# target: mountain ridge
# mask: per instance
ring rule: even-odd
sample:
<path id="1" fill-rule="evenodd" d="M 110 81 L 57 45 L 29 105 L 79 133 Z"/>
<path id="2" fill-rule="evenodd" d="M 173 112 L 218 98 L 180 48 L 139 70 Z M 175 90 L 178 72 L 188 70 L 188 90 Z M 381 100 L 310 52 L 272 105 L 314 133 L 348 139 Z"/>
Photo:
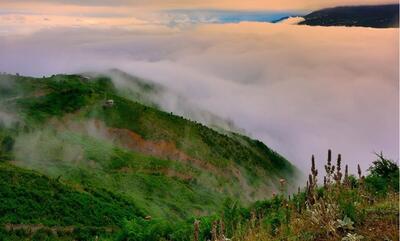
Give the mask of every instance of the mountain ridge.
<path id="1" fill-rule="evenodd" d="M 362 27 L 385 28 L 399 28 L 399 4 L 385 4 L 383 5 L 372 5 L 350 6 L 341 6 L 330 8 L 321 9 L 304 16 L 305 20 L 299 23 L 300 25 L 321 26 L 357 26 Z"/>

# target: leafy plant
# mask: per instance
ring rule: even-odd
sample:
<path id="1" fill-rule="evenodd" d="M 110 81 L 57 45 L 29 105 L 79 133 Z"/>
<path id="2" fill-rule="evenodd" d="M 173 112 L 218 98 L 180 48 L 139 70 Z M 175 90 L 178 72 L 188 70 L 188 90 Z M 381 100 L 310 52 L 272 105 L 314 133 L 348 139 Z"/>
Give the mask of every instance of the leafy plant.
<path id="1" fill-rule="evenodd" d="M 348 217 L 346 216 L 342 219 L 344 220 L 338 219 L 337 221 L 339 229 L 340 228 L 344 230 L 354 230 L 354 222 Z"/>
<path id="2" fill-rule="evenodd" d="M 354 234 L 348 233 L 345 238 L 344 236 L 342 239 L 342 241 L 360 241 L 364 239 L 365 238 L 361 235 L 359 235 L 355 233 Z"/>

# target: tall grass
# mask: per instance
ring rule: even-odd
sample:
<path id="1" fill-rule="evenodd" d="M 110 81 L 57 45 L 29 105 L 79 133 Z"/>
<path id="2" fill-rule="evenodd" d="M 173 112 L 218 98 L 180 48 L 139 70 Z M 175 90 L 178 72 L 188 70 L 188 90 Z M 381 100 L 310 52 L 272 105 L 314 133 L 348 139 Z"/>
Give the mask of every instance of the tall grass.
<path id="1" fill-rule="evenodd" d="M 329 150 L 327 163 L 325 167 L 326 174 L 323 178 L 324 184 L 320 185 L 317 179 L 319 173 L 315 166 L 315 160 L 312 156 L 311 172 L 305 189 L 287 197 L 283 192 L 272 199 L 258 202 L 242 213 L 235 213 L 236 208 L 232 206 L 223 212 L 219 218 L 225 222 L 225 226 L 229 227 L 222 235 L 216 236 L 211 235 L 211 240 L 216 241 L 228 240 L 239 241 L 278 240 L 393 240 L 399 240 L 398 228 L 399 222 L 398 214 L 399 210 L 398 203 L 398 187 L 399 169 L 396 163 L 379 154 L 377 159 L 370 168 L 370 175 L 363 176 L 358 165 L 358 178 L 349 174 L 348 166 L 346 165 L 343 173 L 341 154 L 337 157 L 336 165 L 332 165 L 332 154 Z M 225 218 L 226 213 L 234 213 L 234 217 Z"/>

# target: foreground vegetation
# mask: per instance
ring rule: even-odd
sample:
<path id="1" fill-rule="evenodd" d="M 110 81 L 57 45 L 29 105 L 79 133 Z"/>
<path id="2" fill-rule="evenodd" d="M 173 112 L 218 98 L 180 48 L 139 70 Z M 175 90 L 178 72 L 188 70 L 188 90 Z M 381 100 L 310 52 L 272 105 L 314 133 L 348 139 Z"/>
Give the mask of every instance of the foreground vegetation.
<path id="1" fill-rule="evenodd" d="M 0 235 L 0 240 L 115 240 L 150 241 L 154 240 L 205 241 L 223 241 L 228 240 L 239 241 L 308 240 L 340 240 L 344 241 L 371 240 L 390 240 L 394 241 L 399 239 L 399 224 L 398 187 L 399 169 L 396 163 L 385 158 L 380 154 L 371 167 L 367 176 L 363 176 L 359 168 L 357 177 L 349 174 L 347 164 L 342 172 L 341 159 L 339 155 L 336 165 L 332 165 L 330 157 L 325 168 L 324 184 L 319 186 L 317 180 L 319 174 L 313 161 L 310 175 L 306 188 L 293 195 L 286 195 L 285 179 L 281 180 L 281 192 L 270 199 L 258 201 L 245 208 L 238 200 L 228 199 L 224 201 L 221 209 L 213 215 L 177 220 L 147 217 L 127 200 L 104 191 L 71 186 L 59 180 L 53 179 L 6 164 L 1 165 L 2 188 L 0 193 L 4 202 L 0 208 L 3 216 L 0 221 L 3 225 Z"/>
<path id="2" fill-rule="evenodd" d="M 369 170 L 369 175 L 363 176 L 358 165 L 358 177 L 349 174 L 347 164 L 342 171 L 341 157 L 339 154 L 336 165 L 332 165 L 331 152 L 329 151 L 323 186 L 319 186 L 317 180 L 318 175 L 313 158 L 311 172 L 305 190 L 289 196 L 285 195 L 285 179 L 281 180 L 281 194 L 277 195 L 271 199 L 256 202 L 247 208 L 241 207 L 239 203 L 232 200 L 226 200 L 223 208 L 218 215 L 193 220 L 193 233 L 189 232 L 189 223 L 169 227 L 166 222 L 147 221 L 142 223 L 136 220 L 127 222 L 123 229 L 122 240 L 204 240 L 221 241 L 226 240 L 249 241 L 292 240 L 340 240 L 344 241 L 371 240 L 399 240 L 399 208 L 398 204 L 399 194 L 399 169 L 396 163 L 385 158 L 380 154 Z"/>

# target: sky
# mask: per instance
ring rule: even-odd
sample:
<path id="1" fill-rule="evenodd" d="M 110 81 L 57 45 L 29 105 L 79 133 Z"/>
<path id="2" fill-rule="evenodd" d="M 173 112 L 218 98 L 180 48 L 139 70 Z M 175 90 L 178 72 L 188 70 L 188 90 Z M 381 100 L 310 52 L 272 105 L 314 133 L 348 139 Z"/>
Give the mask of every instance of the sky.
<path id="1" fill-rule="evenodd" d="M 182 8 L 191 9 L 195 8 L 210 9 L 224 9 L 247 10 L 308 10 L 341 5 L 354 5 L 377 4 L 392 3 L 397 1 L 386 0 L 388 1 L 378 0 L 328 0 L 324 1 L 318 0 L 251 0 L 244 1 L 240 0 L 201 0 L 203 1 L 195 0 L 2 0 L 2 5 L 9 7 L 15 7 L 15 6 L 23 8 L 29 7 L 29 9 L 36 11 L 42 8 L 49 8 L 60 5 L 67 5 L 72 6 L 77 9 L 84 7 L 109 7 L 139 9 L 178 9 Z"/>
<path id="2" fill-rule="evenodd" d="M 100 26 L 107 27 L 141 25 L 160 25 L 178 26 L 196 23 L 221 22 L 237 22 L 245 20 L 252 21 L 271 21 L 289 15 L 303 15 L 317 9 L 342 5 L 351 5 L 397 3 L 393 0 L 278 0 L 183 0 L 57 0 L 0 0 L 0 32 L 7 33 L 19 28 L 26 32 L 42 28 L 71 26 L 75 27 L 84 26 Z"/>
<path id="3" fill-rule="evenodd" d="M 131 74 L 157 82 L 184 96 L 195 106 L 204 109 L 231 120 L 252 137 L 260 139 L 286 157 L 304 171 L 308 168 L 311 155 L 316 154 L 318 167 L 322 168 L 329 147 L 336 155 L 339 151 L 354 172 L 359 162 L 365 170 L 374 159 L 374 152 L 383 151 L 389 157 L 397 161 L 399 157 L 399 82 L 398 57 L 399 29 L 376 29 L 357 27 L 314 27 L 293 25 L 302 18 L 292 18 L 276 25 L 268 22 L 289 15 L 300 15 L 322 7 L 383 3 L 379 1 L 334 0 L 330 1 L 308 0 L 259 1 L 137 0 L 97 1 L 38 0 L 34 1 L 10 0 L 0 0 L 0 72 L 17 73 L 38 76 L 60 73 L 74 73 L 88 71 L 103 71 L 110 68 L 118 68 Z M 172 103 L 164 107 L 179 114 L 180 106 Z"/>

